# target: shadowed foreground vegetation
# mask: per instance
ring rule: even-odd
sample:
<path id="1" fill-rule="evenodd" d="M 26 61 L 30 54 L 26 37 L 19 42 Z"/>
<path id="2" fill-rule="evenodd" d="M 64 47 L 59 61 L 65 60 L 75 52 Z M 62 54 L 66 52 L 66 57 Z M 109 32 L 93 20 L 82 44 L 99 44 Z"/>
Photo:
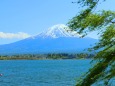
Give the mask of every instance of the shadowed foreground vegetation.
<path id="1" fill-rule="evenodd" d="M 64 53 L 60 53 L 58 54 L 30 54 L 16 55 L 2 55 L 0 56 L 0 60 L 41 60 L 44 59 L 42 60 L 49 59 L 88 59 L 93 58 L 94 54 L 81 53 L 77 54 L 70 54 Z"/>

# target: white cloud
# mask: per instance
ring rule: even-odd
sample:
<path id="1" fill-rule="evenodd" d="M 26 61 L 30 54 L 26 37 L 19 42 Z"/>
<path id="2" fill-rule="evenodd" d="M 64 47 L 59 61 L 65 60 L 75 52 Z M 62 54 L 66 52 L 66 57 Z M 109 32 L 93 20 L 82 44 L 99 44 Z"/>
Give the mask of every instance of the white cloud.
<path id="1" fill-rule="evenodd" d="M 30 35 L 26 33 L 22 32 L 14 33 L 8 33 L 0 32 L 0 38 L 5 39 L 11 39 L 15 38 L 22 39 L 29 37 L 30 37 Z"/>

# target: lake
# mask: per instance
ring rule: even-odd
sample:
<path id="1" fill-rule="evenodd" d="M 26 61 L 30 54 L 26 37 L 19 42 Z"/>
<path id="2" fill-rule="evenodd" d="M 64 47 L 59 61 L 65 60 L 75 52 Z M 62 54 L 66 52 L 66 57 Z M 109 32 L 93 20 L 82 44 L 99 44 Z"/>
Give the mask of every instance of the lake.
<path id="1" fill-rule="evenodd" d="M 0 76 L 0 86 L 74 86 L 76 84 L 76 80 L 83 74 L 87 71 L 90 66 L 90 61 L 92 60 L 1 60 L 0 63 L 0 73 L 4 74 L 2 75 L 4 76 Z"/>

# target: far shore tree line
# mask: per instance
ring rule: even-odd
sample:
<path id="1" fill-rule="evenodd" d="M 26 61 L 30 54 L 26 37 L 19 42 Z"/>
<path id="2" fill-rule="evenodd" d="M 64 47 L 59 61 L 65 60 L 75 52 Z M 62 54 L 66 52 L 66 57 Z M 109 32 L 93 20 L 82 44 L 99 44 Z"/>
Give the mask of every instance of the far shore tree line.
<path id="1" fill-rule="evenodd" d="M 0 60 L 38 60 L 51 59 L 90 59 L 94 57 L 95 55 L 95 54 L 81 53 L 74 54 L 66 53 L 57 53 L 59 54 L 55 53 L 49 53 L 47 54 L 26 54 L 12 55 L 0 55 Z"/>

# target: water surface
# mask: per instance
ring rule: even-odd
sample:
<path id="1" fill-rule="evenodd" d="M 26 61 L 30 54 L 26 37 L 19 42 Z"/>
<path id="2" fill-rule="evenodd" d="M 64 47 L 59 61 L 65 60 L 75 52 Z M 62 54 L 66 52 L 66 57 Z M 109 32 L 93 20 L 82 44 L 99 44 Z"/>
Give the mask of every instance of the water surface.
<path id="1" fill-rule="evenodd" d="M 0 77 L 0 86 L 74 86 L 76 84 L 76 80 L 83 74 L 87 71 L 90 66 L 90 61 L 92 60 L 1 60 L 0 63 L 0 73 L 1 73 L 4 75 Z"/>

